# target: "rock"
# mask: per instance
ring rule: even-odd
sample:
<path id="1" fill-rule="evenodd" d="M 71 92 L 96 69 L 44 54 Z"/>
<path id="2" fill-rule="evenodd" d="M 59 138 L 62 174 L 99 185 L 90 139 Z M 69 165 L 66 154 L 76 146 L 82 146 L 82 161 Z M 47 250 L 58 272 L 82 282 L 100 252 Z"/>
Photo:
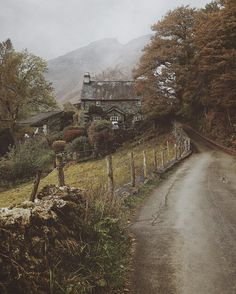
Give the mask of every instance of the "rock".
<path id="1" fill-rule="evenodd" d="M 75 230 L 76 224 L 78 229 L 79 220 L 85 219 L 86 203 L 84 197 L 79 189 L 66 187 L 62 189 L 52 185 L 48 185 L 40 191 L 38 200 L 34 202 L 27 201 L 14 207 L 0 209 L 0 237 L 1 241 L 0 246 L 1 257 L 0 284 L 0 293 L 40 293 L 44 294 L 49 293 L 48 285 L 50 284 L 48 272 L 50 266 L 54 266 L 58 261 L 63 259 L 64 263 L 72 264 L 73 253 L 79 250 L 75 247 L 80 241 L 80 235 Z"/>

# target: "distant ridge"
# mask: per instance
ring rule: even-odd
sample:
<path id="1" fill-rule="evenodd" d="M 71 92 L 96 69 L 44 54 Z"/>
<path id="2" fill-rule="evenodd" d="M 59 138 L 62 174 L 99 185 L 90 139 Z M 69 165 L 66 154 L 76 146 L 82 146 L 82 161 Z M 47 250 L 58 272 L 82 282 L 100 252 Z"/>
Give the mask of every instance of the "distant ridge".
<path id="1" fill-rule="evenodd" d="M 146 35 L 139 38 L 132 40 L 126 44 L 122 44 L 113 38 L 108 38 L 93 42 L 88 45 L 51 60 L 48 63 L 49 70 L 45 77 L 52 82 L 55 89 L 57 100 L 61 104 L 67 101 L 75 102 L 79 101 L 84 72 L 89 72 L 93 74 L 98 74 L 100 73 L 108 68 L 113 68 L 118 66 L 127 72 L 131 80 L 132 76 L 132 70 L 139 60 L 141 56 L 143 48 L 147 45 L 150 40 L 151 35 Z"/>

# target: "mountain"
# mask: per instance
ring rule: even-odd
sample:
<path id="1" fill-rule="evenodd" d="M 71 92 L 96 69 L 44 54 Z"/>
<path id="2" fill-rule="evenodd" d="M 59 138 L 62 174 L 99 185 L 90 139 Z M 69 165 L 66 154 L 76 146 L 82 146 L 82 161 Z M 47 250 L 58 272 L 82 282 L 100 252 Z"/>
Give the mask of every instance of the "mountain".
<path id="1" fill-rule="evenodd" d="M 150 35 L 146 35 L 124 44 L 119 43 L 116 39 L 110 38 L 104 39 L 91 43 L 87 46 L 78 49 L 56 58 L 48 61 L 48 73 L 46 74 L 46 78 L 53 83 L 55 90 L 57 99 L 60 104 L 64 103 L 66 101 L 70 101 L 75 102 L 79 100 L 83 79 L 84 72 L 89 72 L 94 75 L 99 74 L 103 71 L 109 68 L 119 67 L 127 73 L 131 77 L 131 73 L 133 68 L 137 63 L 142 53 L 142 49 L 146 46 L 150 39 Z"/>

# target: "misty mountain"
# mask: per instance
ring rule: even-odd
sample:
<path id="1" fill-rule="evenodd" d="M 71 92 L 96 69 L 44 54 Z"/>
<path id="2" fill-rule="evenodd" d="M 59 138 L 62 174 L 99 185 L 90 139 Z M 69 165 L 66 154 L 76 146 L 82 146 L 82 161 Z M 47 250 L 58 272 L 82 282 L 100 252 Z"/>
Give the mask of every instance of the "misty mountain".
<path id="1" fill-rule="evenodd" d="M 105 39 L 90 43 L 88 46 L 83 47 L 51 60 L 49 60 L 48 65 L 49 70 L 46 76 L 47 79 L 52 82 L 55 89 L 57 99 L 60 104 L 66 101 L 71 101 L 75 102 L 79 100 L 80 96 L 80 92 L 83 80 L 83 76 L 85 72 L 89 72 L 93 75 L 97 75 L 108 68 L 120 67 L 131 79 L 132 75 L 132 70 L 137 63 L 142 53 L 142 50 L 149 41 L 150 39 L 150 35 L 146 35 L 124 44 L 119 43 L 116 39 L 110 38 Z"/>

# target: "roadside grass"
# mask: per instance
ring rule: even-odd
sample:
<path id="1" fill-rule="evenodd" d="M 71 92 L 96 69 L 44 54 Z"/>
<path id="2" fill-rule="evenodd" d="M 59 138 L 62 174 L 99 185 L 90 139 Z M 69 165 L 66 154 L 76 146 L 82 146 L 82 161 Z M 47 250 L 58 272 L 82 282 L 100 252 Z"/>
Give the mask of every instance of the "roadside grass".
<path id="1" fill-rule="evenodd" d="M 147 166 L 149 171 L 153 170 L 154 166 L 153 155 L 153 149 L 156 147 L 158 159 L 158 163 L 160 166 L 161 158 L 161 149 L 166 143 L 167 136 L 164 135 L 157 137 L 149 133 L 147 135 L 136 139 L 134 142 L 125 144 L 125 145 L 112 154 L 113 159 L 114 179 L 116 188 L 120 187 L 130 181 L 130 161 L 129 154 L 132 150 L 134 153 L 135 164 L 137 175 L 141 176 L 142 172 L 143 158 L 143 150 L 146 150 L 147 158 Z M 66 166 L 64 170 L 65 174 L 65 179 L 66 185 L 73 187 L 77 187 L 88 192 L 96 193 L 97 190 L 106 189 L 107 182 L 106 167 L 106 162 L 104 158 L 96 160 L 93 160 L 77 164 L 71 163 Z M 21 203 L 22 202 L 29 199 L 33 185 L 32 181 L 9 190 L 0 193 L 0 207 L 6 207 Z M 41 180 L 39 189 L 48 184 L 57 185 L 57 171 L 53 170 L 50 174 Z M 170 146 L 170 157 L 173 157 L 173 146 Z"/>
<path id="2" fill-rule="evenodd" d="M 109 198 L 106 192 L 106 184 L 107 180 L 105 159 L 93 160 L 77 164 L 70 164 L 65 167 L 65 174 L 66 184 L 71 186 L 78 187 L 86 191 L 84 207 L 75 217 L 75 230 L 79 235 L 80 241 L 77 254 L 79 258 L 79 263 L 75 259 L 75 264 L 62 274 L 61 267 L 56 265 L 50 269 L 50 288 L 61 293 L 82 293 L 121 294 L 125 292 L 129 292 L 129 278 L 131 266 L 132 250 L 132 237 L 128 229 L 130 223 L 136 211 L 144 202 L 146 197 L 157 187 L 161 180 L 161 178 L 153 173 L 154 164 L 153 155 L 153 149 L 156 148 L 158 156 L 158 166 L 161 162 L 161 151 L 166 142 L 167 135 L 157 137 L 147 135 L 146 138 L 142 138 L 125 145 L 112 155 L 113 159 L 114 176 L 116 188 L 120 187 L 130 181 L 130 161 L 129 152 L 134 151 L 135 164 L 137 176 L 141 175 L 143 171 L 143 150 L 145 150 L 147 155 L 147 163 L 149 174 L 153 176 L 144 183 L 138 185 L 138 194 L 120 197 Z M 10 190 L 0 193 L 0 206 L 8 206 L 28 199 L 32 188 L 32 181 Z M 49 184 L 57 184 L 57 173 L 55 169 L 54 171 L 44 178 L 41 182 L 40 188 Z M 169 159 L 175 155 L 172 145 Z"/>

